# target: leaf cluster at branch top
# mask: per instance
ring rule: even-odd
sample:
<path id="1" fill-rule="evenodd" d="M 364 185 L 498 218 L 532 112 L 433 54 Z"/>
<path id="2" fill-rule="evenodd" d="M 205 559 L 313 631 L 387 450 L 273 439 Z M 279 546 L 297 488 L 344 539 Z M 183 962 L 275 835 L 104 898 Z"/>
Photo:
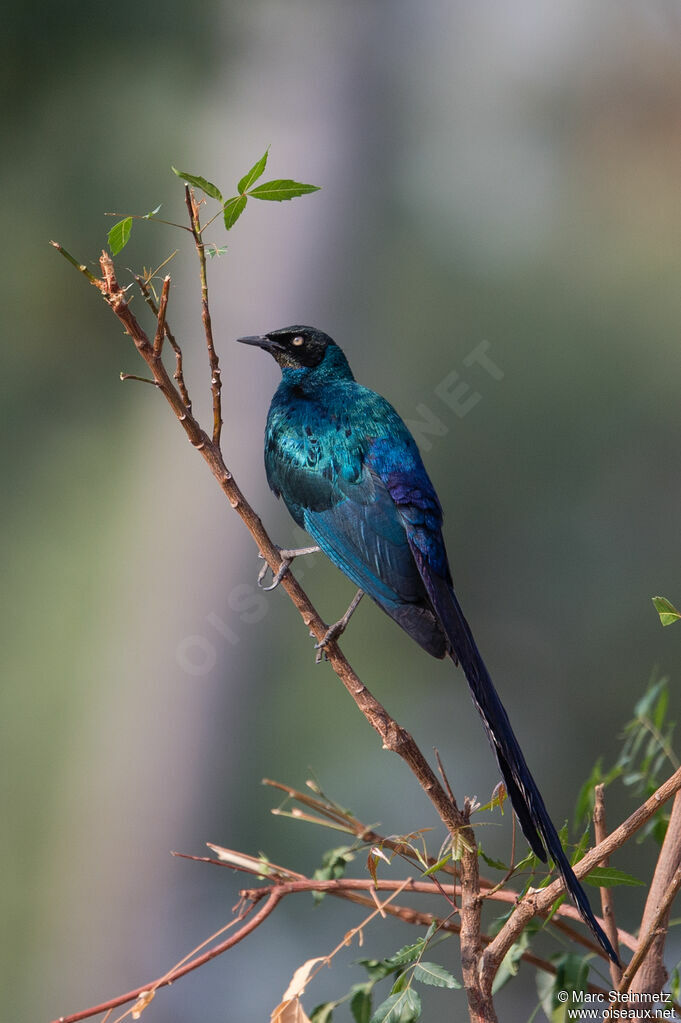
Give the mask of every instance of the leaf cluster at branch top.
<path id="1" fill-rule="evenodd" d="M 255 185 L 266 169 L 269 152 L 269 146 L 264 154 L 239 180 L 236 187 L 237 194 L 225 200 L 219 187 L 205 177 L 172 167 L 173 173 L 193 187 L 202 190 L 207 196 L 221 203 L 224 223 L 226 230 L 230 230 L 238 220 L 246 207 L 248 198 L 264 201 L 285 201 L 320 190 L 320 186 L 302 183 L 291 179 L 275 179 Z M 161 209 L 160 205 L 153 210 L 143 215 L 127 216 L 117 222 L 108 232 L 107 242 L 112 255 L 117 256 L 127 244 L 130 238 L 134 219 L 154 219 Z M 221 255 L 226 251 L 226 247 L 213 246 L 207 250 L 211 256 Z"/>
<path id="2" fill-rule="evenodd" d="M 226 200 L 217 186 L 205 178 L 172 168 L 173 172 L 188 183 L 199 188 L 212 198 L 222 203 L 225 228 L 230 230 L 244 211 L 249 197 L 265 201 L 286 201 L 319 190 L 319 186 L 302 183 L 291 179 L 275 179 L 258 185 L 254 184 L 262 175 L 266 167 L 269 153 L 269 146 L 263 155 L 239 180 L 236 187 L 237 194 Z"/>

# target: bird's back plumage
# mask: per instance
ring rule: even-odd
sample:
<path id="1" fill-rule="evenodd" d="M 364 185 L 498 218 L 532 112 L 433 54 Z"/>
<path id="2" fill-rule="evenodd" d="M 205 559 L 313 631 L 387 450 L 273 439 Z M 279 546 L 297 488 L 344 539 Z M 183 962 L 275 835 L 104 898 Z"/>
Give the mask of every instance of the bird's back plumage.
<path id="1" fill-rule="evenodd" d="M 603 948 L 616 961 L 614 950 L 593 915 L 584 892 L 574 874 L 454 592 L 442 532 L 442 510 L 414 440 L 396 411 L 383 397 L 355 382 L 342 350 L 323 334 L 323 355 L 313 366 L 286 365 L 286 356 L 279 359 L 283 374 L 269 411 L 266 433 L 265 459 L 268 481 L 275 494 L 283 499 L 296 522 L 307 530 L 327 556 L 429 653 L 439 658 L 448 654 L 462 667 L 500 768 L 512 805 L 533 852 L 544 861 L 550 854 L 564 879 L 567 889 Z"/>

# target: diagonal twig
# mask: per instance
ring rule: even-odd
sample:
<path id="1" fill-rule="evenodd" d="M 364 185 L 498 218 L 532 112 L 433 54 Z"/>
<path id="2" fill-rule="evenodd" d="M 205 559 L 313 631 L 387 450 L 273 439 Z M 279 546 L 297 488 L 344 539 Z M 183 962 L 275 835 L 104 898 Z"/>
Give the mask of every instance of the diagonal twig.
<path id="1" fill-rule="evenodd" d="M 218 357 L 214 345 L 211 319 L 208 300 L 207 272 L 205 250 L 202 239 L 199 215 L 199 205 L 196 201 L 193 191 L 189 186 L 185 184 L 185 200 L 189 216 L 199 262 L 202 301 L 201 303 L 202 315 L 211 374 L 211 388 L 213 404 L 213 426 L 212 441 L 219 451 L 222 425 L 221 394 L 222 383 Z"/>
<path id="2" fill-rule="evenodd" d="M 164 322 L 165 336 L 173 349 L 176 360 L 176 368 L 173 376 L 182 397 L 186 409 L 191 415 L 192 409 L 192 403 L 184 380 L 183 369 L 183 357 L 181 349 L 170 328 L 166 318 Z M 159 310 L 151 295 L 148 283 L 142 276 L 135 274 L 134 277 L 146 302 L 157 319 L 159 315 Z"/>
<path id="3" fill-rule="evenodd" d="M 617 930 L 614 913 L 614 900 L 612 887 L 600 887 L 600 893 L 604 924 L 604 930 L 618 958 L 619 954 Z M 603 842 L 607 835 L 605 811 L 605 785 L 597 784 L 594 789 L 595 797 L 593 818 L 594 822 L 594 832 L 596 844 Z M 622 976 L 622 969 L 618 963 L 608 961 L 613 988 L 617 988 Z M 600 863 L 605 867 L 609 865 L 609 858 L 605 857 Z"/>

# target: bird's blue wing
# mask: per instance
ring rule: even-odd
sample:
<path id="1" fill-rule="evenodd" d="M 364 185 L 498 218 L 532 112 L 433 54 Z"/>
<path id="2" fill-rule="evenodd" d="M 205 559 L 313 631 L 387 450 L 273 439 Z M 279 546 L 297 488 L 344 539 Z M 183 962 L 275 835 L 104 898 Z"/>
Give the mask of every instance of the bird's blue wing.
<path id="1" fill-rule="evenodd" d="M 394 439 L 389 454 L 382 439 L 363 438 L 363 444 L 355 444 L 356 433 L 348 423 L 333 433 L 333 443 L 325 443 L 324 432 L 307 425 L 304 431 L 287 429 L 286 420 L 278 420 L 275 408 L 265 457 L 268 479 L 274 492 L 283 498 L 295 520 L 307 530 L 329 559 L 386 611 L 430 653 L 441 658 L 448 650 L 444 634 L 431 608 L 427 592 L 412 553 L 406 529 L 411 528 L 405 513 L 420 521 L 424 514 L 440 515 L 438 502 L 425 476 L 426 496 L 412 486 L 414 503 L 409 503 L 406 491 L 417 450 L 412 440 L 400 453 Z M 405 506 L 398 509 L 390 489 L 395 487 Z"/>

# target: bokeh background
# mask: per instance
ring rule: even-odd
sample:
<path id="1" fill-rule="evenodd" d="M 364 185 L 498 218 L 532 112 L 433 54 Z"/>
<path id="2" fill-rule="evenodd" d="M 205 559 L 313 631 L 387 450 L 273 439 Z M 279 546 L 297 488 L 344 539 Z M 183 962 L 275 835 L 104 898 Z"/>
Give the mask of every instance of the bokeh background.
<path id="1" fill-rule="evenodd" d="M 446 512 L 446 532 L 457 588 L 554 817 L 560 825 L 597 756 L 613 762 L 622 725 L 654 668 L 671 676 L 672 711 L 679 714 L 681 631 L 661 628 L 649 597 L 681 598 L 681 401 L 681 16 L 677 3 L 501 3 L 274 0 L 93 4 L 10 5 L 5 17 L 2 276 L 4 344 L 2 708 L 0 712 L 3 1014 L 11 1020 L 48 1020 L 153 979 L 227 921 L 243 878 L 169 856 L 170 849 L 201 854 L 210 840 L 309 872 L 338 837 L 268 814 L 278 800 L 259 783 L 265 775 L 302 787 L 312 769 L 330 794 L 391 834 L 437 824 L 411 776 L 379 743 L 327 667 L 315 667 L 310 641 L 284 594 L 257 595 L 255 548 L 157 394 L 117 376 L 141 366 L 97 294 L 46 243 L 55 237 L 85 262 L 95 260 L 111 224 L 104 212 L 143 213 L 162 202 L 167 219 L 182 218 L 182 190 L 170 164 L 206 175 L 227 193 L 270 143 L 269 177 L 291 176 L 324 190 L 286 205 L 252 203 L 230 236 L 228 253 L 210 264 L 214 322 L 223 368 L 226 460 L 280 544 L 294 539 L 287 514 L 266 491 L 260 439 L 277 368 L 260 353 L 231 345 L 234 337 L 296 322 L 317 324 L 342 342 L 359 379 L 386 394 L 408 421 L 431 424 L 418 434 Z M 425 748 L 438 746 L 457 794 L 487 797 L 498 778 L 462 677 L 426 656 L 373 607 L 364 606 L 342 644 L 362 677 Z M 144 1017 L 152 1021 L 267 1020 L 298 964 L 331 948 L 360 916 L 351 907 L 302 899 L 285 905 L 247 943 L 158 996 Z M 176 247 L 169 319 L 183 343 L 195 406 L 206 415 L 207 381 L 193 252 L 182 232 L 143 223 L 118 261 L 121 268 L 159 265 Z M 389 954 L 412 937 L 405 927 L 374 925 L 364 945 L 319 977 L 305 999 L 308 1010 L 363 978 L 354 958 Z M 319 559 L 303 568 L 305 584 L 328 621 L 343 610 L 353 587 Z M 502 1019 L 524 1021 L 537 1003 L 531 969 L 497 999 Z M 646 878 L 653 851 L 633 846 L 616 863 Z M 508 855 L 509 817 L 483 834 L 491 854 Z M 635 927 L 643 895 L 618 896 L 621 925 Z M 627 792 L 615 785 L 607 807 L 613 823 L 632 808 Z M 468 411 L 451 406 L 453 384 L 462 383 Z M 482 345 L 496 372 L 471 357 Z M 428 1001 L 426 1019 L 448 1003 Z M 670 967 L 680 951 L 670 939 Z"/>

